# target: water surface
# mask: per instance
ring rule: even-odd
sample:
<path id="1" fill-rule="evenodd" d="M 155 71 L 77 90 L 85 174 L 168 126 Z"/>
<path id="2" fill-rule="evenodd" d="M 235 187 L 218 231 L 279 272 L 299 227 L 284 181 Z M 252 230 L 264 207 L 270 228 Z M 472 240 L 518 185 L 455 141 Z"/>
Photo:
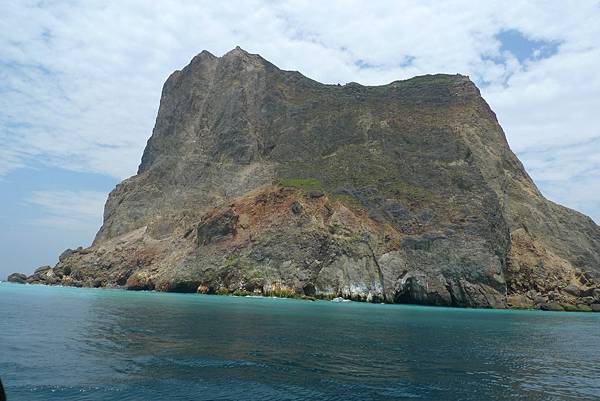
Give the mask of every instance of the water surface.
<path id="1" fill-rule="evenodd" d="M 283 299 L 227 297 L 181 294 L 127 292 L 120 290 L 63 288 L 0 283 L 0 373 L 10 400 L 380 400 L 600 400 L 600 314 L 455 309 L 400 305 L 380 305 L 353 303 L 312 302 Z"/>

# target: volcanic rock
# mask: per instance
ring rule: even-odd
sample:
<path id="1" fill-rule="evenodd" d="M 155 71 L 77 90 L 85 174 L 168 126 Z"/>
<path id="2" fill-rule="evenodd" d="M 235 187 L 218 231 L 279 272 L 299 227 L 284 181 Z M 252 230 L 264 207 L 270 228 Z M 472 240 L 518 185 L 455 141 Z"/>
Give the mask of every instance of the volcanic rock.
<path id="1" fill-rule="evenodd" d="M 588 217 L 545 199 L 510 149 L 498 120 L 473 83 L 464 75 L 426 75 L 379 86 L 321 84 L 293 71 L 284 71 L 255 54 L 236 48 L 219 58 L 203 50 L 187 67 L 173 73 L 164 84 L 157 120 L 136 175 L 123 181 L 111 192 L 105 207 L 103 224 L 90 248 L 64 252 L 56 266 L 35 281 L 90 286 L 123 286 L 133 289 L 217 293 L 247 292 L 291 296 L 339 297 L 363 301 L 506 308 L 508 295 L 518 308 L 536 304 L 549 309 L 564 309 L 560 304 L 578 304 L 579 289 L 600 287 L 600 228 Z"/>

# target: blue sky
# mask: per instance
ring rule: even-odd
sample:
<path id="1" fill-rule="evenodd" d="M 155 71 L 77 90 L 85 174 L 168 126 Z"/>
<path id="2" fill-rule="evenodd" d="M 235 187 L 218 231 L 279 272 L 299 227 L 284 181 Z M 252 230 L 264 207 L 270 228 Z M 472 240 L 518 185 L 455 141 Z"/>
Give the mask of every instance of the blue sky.
<path id="1" fill-rule="evenodd" d="M 134 174 L 155 119 L 162 85 L 169 73 L 184 66 L 204 48 L 219 56 L 237 45 L 259 54 L 285 69 L 297 70 L 320 82 L 382 84 L 416 75 L 439 72 L 468 74 L 481 88 L 482 93 L 497 114 L 512 147 L 547 198 L 584 212 L 600 222 L 600 77 L 597 72 L 600 61 L 600 1 L 523 2 L 477 1 L 356 1 L 250 1 L 228 2 L 123 0 L 118 2 L 61 0 L 51 1 L 5 0 L 0 5 L 0 225 L 0 280 L 13 271 L 29 272 L 41 265 L 54 264 L 64 248 L 89 245 L 101 223 L 103 204 L 109 191 L 122 179 Z"/>

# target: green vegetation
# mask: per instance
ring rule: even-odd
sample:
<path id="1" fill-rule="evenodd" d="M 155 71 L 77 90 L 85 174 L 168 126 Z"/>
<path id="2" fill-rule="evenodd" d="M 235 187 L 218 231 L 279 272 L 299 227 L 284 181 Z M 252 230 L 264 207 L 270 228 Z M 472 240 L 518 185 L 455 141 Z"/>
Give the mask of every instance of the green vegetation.
<path id="1" fill-rule="evenodd" d="M 225 262 L 224 266 L 226 269 L 230 269 L 236 267 L 240 264 L 240 256 L 236 254 L 230 254 L 227 258 Z"/>
<path id="2" fill-rule="evenodd" d="M 316 191 L 320 191 L 325 192 L 324 187 L 320 181 L 314 178 L 289 178 L 287 179 L 282 179 L 278 182 L 281 186 L 286 187 L 297 188 L 305 192 Z M 340 202 L 352 207 L 360 207 L 362 206 L 359 201 L 352 196 L 346 193 L 335 193 L 331 194 L 326 192 L 329 198 L 333 202 Z"/>
<path id="3" fill-rule="evenodd" d="M 321 293 L 315 295 L 315 298 L 321 300 L 331 300 L 337 297 L 337 294 L 327 293 Z"/>
<path id="4" fill-rule="evenodd" d="M 228 295 L 230 294 L 230 290 L 224 287 L 219 287 L 215 292 L 216 295 Z"/>
<path id="5" fill-rule="evenodd" d="M 429 75 L 418 76 L 414 77 L 404 80 L 393 82 L 397 86 L 402 86 L 409 87 L 415 85 L 420 85 L 424 84 L 436 86 L 446 86 L 457 82 L 461 77 L 457 75 L 441 74 L 427 74 Z"/>
<path id="6" fill-rule="evenodd" d="M 591 307 L 587 305 L 583 304 L 574 305 L 564 303 L 566 304 L 561 304 L 562 308 L 566 311 L 571 312 L 591 312 L 593 311 Z"/>
<path id="7" fill-rule="evenodd" d="M 579 310 L 578 307 L 570 304 L 563 304 L 561 305 L 565 311 L 574 312 Z"/>
<path id="8" fill-rule="evenodd" d="M 306 191 L 311 191 L 322 190 L 322 186 L 320 181 L 314 178 L 289 178 L 285 179 L 281 179 L 279 182 L 280 186 L 287 187 L 297 188 Z"/>
<path id="9" fill-rule="evenodd" d="M 246 290 L 240 289 L 238 289 L 231 293 L 231 295 L 238 296 L 244 296 L 255 295 L 254 293 Z"/>

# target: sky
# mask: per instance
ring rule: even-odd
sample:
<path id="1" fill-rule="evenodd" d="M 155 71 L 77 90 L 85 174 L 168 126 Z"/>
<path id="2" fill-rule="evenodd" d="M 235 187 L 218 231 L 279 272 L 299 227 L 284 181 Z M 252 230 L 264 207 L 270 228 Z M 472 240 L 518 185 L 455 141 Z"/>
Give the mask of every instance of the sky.
<path id="1" fill-rule="evenodd" d="M 461 73 L 471 77 L 497 115 L 512 148 L 546 197 L 600 220 L 600 1 L 368 1 L 239 1 L 129 0 L 109 1 L 87 0 L 2 0 L 0 8 L 0 280 L 13 271 L 31 272 L 40 265 L 54 265 L 63 249 L 89 245 L 102 222 L 103 205 L 110 190 L 121 180 L 135 173 L 155 120 L 162 86 L 170 73 L 187 65 L 194 55 L 205 49 L 219 56 L 238 45 L 252 53 L 258 53 L 282 69 L 295 70 L 323 83 L 357 82 L 373 86 L 428 73 Z"/>

